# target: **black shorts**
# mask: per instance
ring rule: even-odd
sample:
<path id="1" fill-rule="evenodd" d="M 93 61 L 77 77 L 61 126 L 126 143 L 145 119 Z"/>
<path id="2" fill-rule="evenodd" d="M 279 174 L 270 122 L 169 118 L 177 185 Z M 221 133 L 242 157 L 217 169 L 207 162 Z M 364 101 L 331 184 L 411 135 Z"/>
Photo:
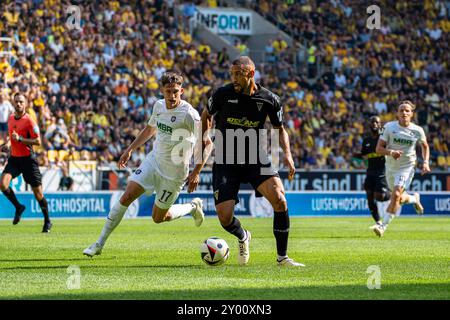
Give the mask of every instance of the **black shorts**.
<path id="1" fill-rule="evenodd" d="M 21 157 L 14 157 L 10 156 L 8 162 L 2 174 L 6 174 L 7 173 L 11 174 L 13 179 L 17 177 L 22 174 L 25 181 L 28 184 L 33 188 L 42 185 L 42 176 L 39 169 L 39 166 L 35 158 L 31 156 Z"/>
<path id="2" fill-rule="evenodd" d="M 387 193 L 389 190 L 386 179 L 386 177 L 383 173 L 383 175 L 366 175 L 366 178 L 364 184 L 364 188 L 366 191 L 370 191 L 380 193 Z"/>
<path id="3" fill-rule="evenodd" d="M 256 190 L 263 182 L 272 177 L 279 177 L 279 173 L 267 166 L 255 165 L 232 165 L 214 164 L 212 172 L 213 174 L 213 187 L 215 203 L 216 205 L 227 200 L 235 200 L 237 205 L 239 202 L 238 194 L 241 183 L 249 183 L 255 189 L 257 198 L 262 196 Z"/>

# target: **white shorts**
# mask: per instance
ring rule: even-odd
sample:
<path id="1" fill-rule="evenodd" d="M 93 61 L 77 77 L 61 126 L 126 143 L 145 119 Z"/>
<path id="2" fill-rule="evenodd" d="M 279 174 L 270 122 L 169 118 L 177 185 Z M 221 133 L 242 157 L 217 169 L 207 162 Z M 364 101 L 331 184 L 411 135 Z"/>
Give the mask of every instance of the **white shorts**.
<path id="1" fill-rule="evenodd" d="M 159 209 L 169 209 L 174 204 L 178 197 L 180 192 L 184 186 L 184 182 L 176 181 L 167 179 L 161 176 L 152 163 L 149 156 L 147 157 L 138 168 L 132 174 L 129 178 L 129 181 L 134 181 L 143 187 L 148 195 L 156 191 L 155 203 Z"/>
<path id="2" fill-rule="evenodd" d="M 415 171 L 414 167 L 409 167 L 411 168 L 402 168 L 395 171 L 386 170 L 386 178 L 388 186 L 391 191 L 393 191 L 396 186 L 400 186 L 401 187 L 405 189 L 403 190 L 408 190 L 413 179 Z"/>

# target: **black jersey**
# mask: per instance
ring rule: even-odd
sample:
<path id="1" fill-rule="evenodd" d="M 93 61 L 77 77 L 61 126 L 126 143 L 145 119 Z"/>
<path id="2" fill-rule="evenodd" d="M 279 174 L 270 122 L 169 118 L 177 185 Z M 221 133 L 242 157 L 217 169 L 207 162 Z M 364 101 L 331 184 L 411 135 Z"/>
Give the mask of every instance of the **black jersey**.
<path id="1" fill-rule="evenodd" d="M 256 92 L 251 96 L 235 92 L 233 85 L 230 84 L 217 89 L 210 98 L 208 104 L 208 112 L 215 117 L 215 127 L 221 134 L 221 140 L 215 134 L 215 162 L 221 164 L 255 164 L 266 165 L 270 163 L 267 154 L 267 140 L 261 137 L 267 137 L 268 132 L 264 130 L 264 125 L 268 116 L 272 125 L 276 127 L 281 126 L 283 122 L 283 114 L 279 96 L 266 89 L 258 84 Z"/>
<path id="2" fill-rule="evenodd" d="M 371 135 L 364 138 L 362 144 L 361 156 L 368 155 L 368 163 L 367 174 L 376 175 L 385 175 L 385 156 L 376 153 L 376 144 L 377 146 L 379 136 L 375 137 Z"/>

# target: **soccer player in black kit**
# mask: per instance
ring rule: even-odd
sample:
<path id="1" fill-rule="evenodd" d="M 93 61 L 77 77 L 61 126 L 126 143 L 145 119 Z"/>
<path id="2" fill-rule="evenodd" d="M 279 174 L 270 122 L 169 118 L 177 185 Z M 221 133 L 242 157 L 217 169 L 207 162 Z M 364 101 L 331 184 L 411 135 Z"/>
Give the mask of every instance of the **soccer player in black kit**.
<path id="1" fill-rule="evenodd" d="M 370 133 L 363 139 L 361 153 L 354 155 L 358 158 L 364 158 L 368 159 L 368 166 L 364 186 L 367 196 L 368 206 L 371 214 L 377 225 L 378 224 L 382 224 L 382 220 L 375 200 L 382 202 L 390 200 L 390 193 L 387 185 L 385 173 L 385 156 L 377 154 L 375 150 L 382 130 L 381 121 L 378 116 L 373 116 L 369 118 L 370 124 Z"/>
<path id="2" fill-rule="evenodd" d="M 288 257 L 287 252 L 288 238 L 290 223 L 284 188 L 277 171 L 273 169 L 266 152 L 263 148 L 259 135 L 268 116 L 273 127 L 279 131 L 279 142 L 284 154 L 286 163 L 289 170 L 289 179 L 293 178 L 295 170 L 289 144 L 289 137 L 283 126 L 283 114 L 281 102 L 279 97 L 254 81 L 255 66 L 252 60 L 246 56 L 242 56 L 233 61 L 230 71 L 232 83 L 217 89 L 210 98 L 207 106 L 202 114 L 202 138 L 207 129 L 211 128 L 214 117 L 216 130 L 214 139 L 215 157 L 213 168 L 213 186 L 216 210 L 221 224 L 224 229 L 238 238 L 239 247 L 238 264 L 245 265 L 249 262 L 249 245 L 251 238 L 251 232 L 242 228 L 240 221 L 234 215 L 234 207 L 239 200 L 237 196 L 241 183 L 250 183 L 259 196 L 263 196 L 272 204 L 274 211 L 273 231 L 276 241 L 278 265 L 288 267 L 298 267 L 305 266 Z M 245 146 L 235 147 L 236 143 L 232 143 L 234 139 L 245 141 Z M 251 135 L 258 137 L 252 141 Z M 257 154 L 256 158 L 251 156 Z"/>

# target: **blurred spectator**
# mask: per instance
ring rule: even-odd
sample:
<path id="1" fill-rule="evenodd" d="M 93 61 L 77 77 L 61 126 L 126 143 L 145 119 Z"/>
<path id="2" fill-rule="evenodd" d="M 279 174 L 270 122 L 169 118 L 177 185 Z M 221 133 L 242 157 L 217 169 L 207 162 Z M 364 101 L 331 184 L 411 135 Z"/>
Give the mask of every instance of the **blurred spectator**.
<path id="1" fill-rule="evenodd" d="M 14 109 L 10 102 L 7 99 L 7 95 L 0 91 L 0 141 L 1 139 L 0 144 L 4 143 L 6 141 L 8 134 L 8 127 L 7 123 L 10 115 L 14 113 Z"/>
<path id="2" fill-rule="evenodd" d="M 38 157 L 43 164 L 49 161 L 45 156 L 48 151 L 75 148 L 79 158 L 107 163 L 117 162 L 122 152 L 145 125 L 155 101 L 160 98 L 158 79 L 165 70 L 177 70 L 186 77 L 184 97 L 201 113 L 213 89 L 229 81 L 228 69 L 231 57 L 225 49 L 215 53 L 206 42 L 197 43 L 183 23 L 196 14 L 196 5 L 216 6 L 215 1 L 190 1 L 183 4 L 183 14 L 178 21 L 174 14 L 174 1 L 90 1 L 83 5 L 82 30 L 75 32 L 66 30 L 64 19 L 54 18 L 66 16 L 64 1 L 22 0 L 23 6 L 11 6 L 12 1 L 1 1 L 0 8 L 4 19 L 0 23 L 0 35 L 14 38 L 13 49 L 14 59 L 8 60 L 6 56 L 0 56 L 0 78 L 8 83 L 4 93 L 11 94 L 20 90 L 27 92 L 31 103 L 28 111 L 38 122 L 42 129 L 44 148 L 38 149 Z M 279 95 L 285 107 L 286 125 L 291 141 L 294 161 L 299 168 L 354 168 L 360 165 L 353 162 L 350 156 L 361 141 L 365 126 L 363 121 L 371 115 L 381 113 L 382 121 L 391 121 L 398 101 L 409 99 L 417 103 L 417 121 L 427 129 L 432 154 L 431 166 L 447 170 L 450 166 L 450 122 L 448 58 L 449 11 L 445 1 L 416 3 L 406 1 L 388 2 L 384 0 L 379 3 L 383 10 L 383 29 L 370 31 L 365 28 L 366 12 L 360 8 L 373 4 L 368 1 L 358 2 L 347 0 L 323 1 L 258 0 L 245 2 L 290 36 L 295 41 L 289 44 L 280 37 L 269 39 L 264 49 L 266 61 L 257 67 L 256 79 Z M 136 166 L 151 147 L 151 142 L 130 161 L 130 167 Z M 235 42 L 242 54 L 249 53 L 244 40 Z"/>

